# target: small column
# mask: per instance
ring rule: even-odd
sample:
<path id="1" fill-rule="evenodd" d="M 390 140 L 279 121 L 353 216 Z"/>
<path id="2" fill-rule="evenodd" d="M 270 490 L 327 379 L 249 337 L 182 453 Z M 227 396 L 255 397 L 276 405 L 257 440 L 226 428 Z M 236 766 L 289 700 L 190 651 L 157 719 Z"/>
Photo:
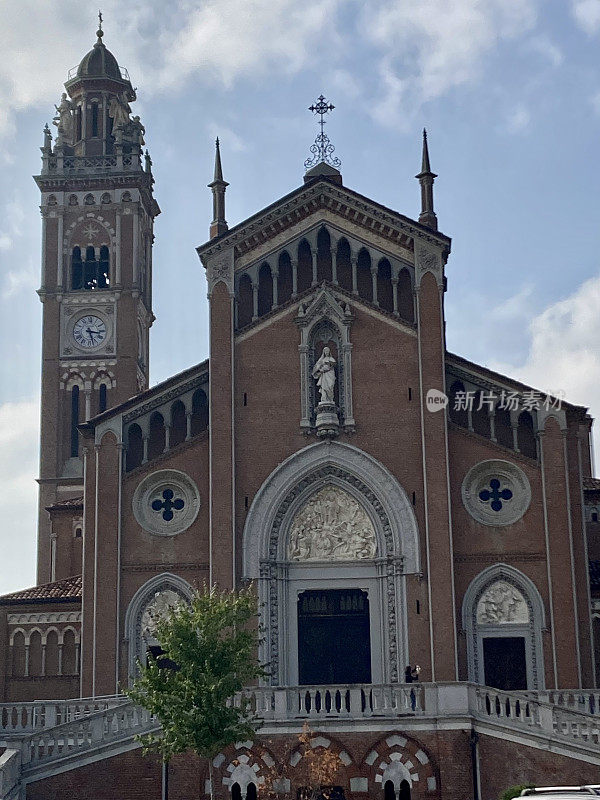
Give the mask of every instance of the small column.
<path id="1" fill-rule="evenodd" d="M 332 276 L 332 281 L 335 285 L 338 283 L 337 274 L 337 247 L 332 247 L 330 252 L 331 252 Z"/>
<path id="2" fill-rule="evenodd" d="M 75 674 L 79 674 L 80 672 L 80 643 L 76 641 L 75 650 Z"/>
<path id="3" fill-rule="evenodd" d="M 513 435 L 513 448 L 516 452 L 520 452 L 518 444 L 518 418 L 519 412 L 518 410 L 514 411 L 510 410 L 510 416 L 511 424 Z"/>
<path id="4" fill-rule="evenodd" d="M 46 669 L 46 645 L 44 642 L 41 646 L 41 675 L 45 677 Z"/>
<path id="5" fill-rule="evenodd" d="M 357 255 L 352 254 L 351 258 L 352 274 L 352 290 L 353 294 L 358 295 L 357 280 Z"/>
<path id="6" fill-rule="evenodd" d="M 315 286 L 317 283 L 317 251 L 316 247 L 311 249 L 312 261 L 312 281 L 311 286 Z"/>
<path id="7" fill-rule="evenodd" d="M 62 677 L 63 671 L 63 643 L 61 642 L 58 646 L 58 675 Z"/>
<path id="8" fill-rule="evenodd" d="M 398 276 L 392 278 L 393 302 L 393 311 L 394 315 L 398 316 Z"/>
<path id="9" fill-rule="evenodd" d="M 57 286 L 59 290 L 63 288 L 63 227 L 64 223 L 63 214 L 59 211 L 58 220 L 57 247 Z"/>
<path id="10" fill-rule="evenodd" d="M 253 313 L 252 320 L 253 322 L 258 319 L 258 280 L 252 280 L 253 300 Z"/>
<path id="11" fill-rule="evenodd" d="M 120 286 L 122 281 L 121 260 L 121 215 L 120 211 L 117 211 L 116 216 L 115 243 L 115 280 L 117 285 Z"/>
<path id="12" fill-rule="evenodd" d="M 171 426 L 166 424 L 165 425 L 165 444 L 163 452 L 166 453 L 170 448 L 170 436 Z"/>
<path id="13" fill-rule="evenodd" d="M 297 269 L 298 263 L 297 259 L 291 259 L 292 275 L 292 299 L 295 299 L 297 296 Z"/>
<path id="14" fill-rule="evenodd" d="M 473 402 L 468 402 L 467 400 L 467 408 L 468 426 L 468 430 L 472 432 L 473 432 L 473 423 L 472 418 L 473 406 Z"/>
<path id="15" fill-rule="evenodd" d="M 272 303 L 272 307 L 273 309 L 277 308 L 278 304 L 278 281 L 279 273 L 277 269 L 272 269 L 272 285 L 273 283 L 272 294 L 273 298 Z"/>
<path id="16" fill-rule="evenodd" d="M 29 643 L 25 643 L 25 659 L 24 672 L 24 676 L 27 677 L 29 676 L 29 672 L 30 660 L 29 655 L 30 647 Z"/>
<path id="17" fill-rule="evenodd" d="M 143 454 L 142 463 L 147 463 L 148 459 L 148 452 L 149 436 L 144 434 L 143 439 Z"/>
<path id="18" fill-rule="evenodd" d="M 192 420 L 192 412 L 190 411 L 191 412 L 186 412 L 186 441 L 190 441 L 192 434 L 191 430 Z"/>
<path id="19" fill-rule="evenodd" d="M 378 270 L 377 266 L 373 267 L 372 265 L 371 269 L 372 283 L 372 290 L 373 302 L 375 305 L 379 305 L 378 300 L 377 280 Z"/>
<path id="20" fill-rule="evenodd" d="M 490 430 L 490 438 L 492 442 L 497 442 L 495 431 L 495 405 L 494 408 L 488 409 L 489 420 Z"/>
<path id="21" fill-rule="evenodd" d="M 86 381 L 86 384 L 84 389 L 85 399 L 85 420 L 87 421 L 92 416 L 91 411 L 91 383 Z"/>

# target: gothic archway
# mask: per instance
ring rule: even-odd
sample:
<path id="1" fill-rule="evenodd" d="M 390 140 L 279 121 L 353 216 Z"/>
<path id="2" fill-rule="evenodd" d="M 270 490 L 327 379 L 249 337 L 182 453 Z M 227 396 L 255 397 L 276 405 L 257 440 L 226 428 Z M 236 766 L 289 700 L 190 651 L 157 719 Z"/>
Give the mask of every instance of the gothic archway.
<path id="1" fill-rule="evenodd" d="M 125 638 L 128 643 L 128 680 L 131 681 L 136 676 L 139 662 L 143 662 L 146 657 L 147 649 L 157 644 L 153 637 L 152 622 L 153 613 L 160 614 L 161 610 L 171 605 L 179 599 L 190 600 L 193 590 L 189 583 L 182 578 L 171 573 L 163 573 L 154 577 L 141 586 L 134 595 L 128 607 L 125 618 Z"/>
<path id="2" fill-rule="evenodd" d="M 365 594 L 370 617 L 371 682 L 381 683 L 401 681 L 407 654 L 405 575 L 419 571 L 417 523 L 408 497 L 395 479 L 380 463 L 358 448 L 336 442 L 322 442 L 308 447 L 291 456 L 272 473 L 257 493 L 248 515 L 244 532 L 244 574 L 247 579 L 257 580 L 266 634 L 261 656 L 269 665 L 272 685 L 296 685 L 299 681 L 299 611 L 301 599 L 308 592 L 349 592 L 348 597 L 359 590 Z M 329 596 L 319 601 L 326 604 L 340 600 Z M 385 627 L 377 622 L 382 619 L 389 621 Z"/>

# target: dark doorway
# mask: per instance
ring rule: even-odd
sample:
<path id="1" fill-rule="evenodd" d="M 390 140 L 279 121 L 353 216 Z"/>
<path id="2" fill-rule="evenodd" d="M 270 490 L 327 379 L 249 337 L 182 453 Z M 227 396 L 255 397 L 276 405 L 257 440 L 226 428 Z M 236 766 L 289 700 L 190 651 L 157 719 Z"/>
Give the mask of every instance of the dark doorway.
<path id="1" fill-rule="evenodd" d="M 298 597 L 298 628 L 299 684 L 304 685 L 371 683 L 369 605 L 367 593 L 357 589 L 343 590 L 305 591 Z"/>
<path id="2" fill-rule="evenodd" d="M 483 642 L 485 685 L 502 690 L 522 690 L 527 689 L 527 675 L 525 645 L 524 637 L 517 636 L 513 637 L 484 637 Z"/>

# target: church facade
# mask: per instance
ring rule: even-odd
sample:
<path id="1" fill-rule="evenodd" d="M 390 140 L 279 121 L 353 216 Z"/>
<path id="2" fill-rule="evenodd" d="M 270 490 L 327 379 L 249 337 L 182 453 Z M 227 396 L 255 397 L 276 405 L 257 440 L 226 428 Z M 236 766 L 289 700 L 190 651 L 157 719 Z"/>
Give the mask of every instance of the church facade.
<path id="1" fill-rule="evenodd" d="M 45 129 L 41 174 L 43 351 L 38 586 L 0 598 L 0 700 L 0 797 L 50 798 L 66 791 L 98 797 L 139 797 L 160 774 L 155 761 L 143 760 L 132 736 L 152 725 L 118 697 L 156 642 L 152 616 L 206 583 L 232 589 L 253 583 L 259 596 L 264 638 L 260 655 L 270 672 L 263 685 L 249 690 L 265 725 L 256 742 L 239 742 L 214 760 L 216 797 L 244 799 L 264 787 L 267 772 L 296 757 L 292 742 L 307 718 L 315 732 L 314 746 L 335 750 L 341 762 L 339 783 L 347 797 L 492 798 L 512 783 L 600 783 L 596 681 L 600 482 L 593 478 L 588 411 L 452 354 L 446 349 L 444 305 L 451 240 L 438 229 L 426 136 L 420 173 L 421 211 L 416 221 L 348 188 L 322 137 L 301 186 L 231 229 L 225 215 L 226 186 L 217 142 L 209 241 L 196 248 L 208 281 L 209 359 L 148 389 L 149 331 L 152 321 L 152 222 L 159 212 L 142 122 L 130 111 L 136 95 L 128 76 L 105 46 L 100 28 L 97 42 L 68 80 L 56 116 L 57 137 Z M 207 766 L 189 758 L 173 763 L 172 797 L 206 796 Z M 296 796 L 293 771 L 275 787 L 282 798 Z M 322 96 L 314 110 L 329 110 Z"/>

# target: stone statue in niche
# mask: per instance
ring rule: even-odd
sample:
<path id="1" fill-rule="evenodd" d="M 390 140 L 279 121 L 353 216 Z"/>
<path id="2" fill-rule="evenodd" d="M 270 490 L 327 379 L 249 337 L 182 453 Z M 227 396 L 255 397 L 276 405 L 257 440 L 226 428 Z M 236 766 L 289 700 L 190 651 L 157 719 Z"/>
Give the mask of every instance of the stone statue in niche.
<path id="1" fill-rule="evenodd" d="M 320 403 L 333 403 L 336 377 L 335 372 L 335 367 L 336 361 L 331 354 L 330 348 L 325 346 L 320 357 L 313 367 L 312 375 L 317 381 L 317 385 L 320 392 Z"/>
<path id="2" fill-rule="evenodd" d="M 320 395 L 320 401 L 317 406 L 315 424 L 318 437 L 332 437 L 337 435 L 339 431 L 339 419 L 334 399 L 336 376 L 335 369 L 336 361 L 332 354 L 329 346 L 324 346 L 320 357 L 316 362 L 312 371 L 312 376 L 316 380 Z"/>
<path id="3" fill-rule="evenodd" d="M 477 624 L 527 624 L 529 620 L 529 611 L 526 600 L 521 592 L 506 581 L 497 581 L 486 589 L 479 601 L 477 607 Z"/>
<path id="4" fill-rule="evenodd" d="M 291 526 L 289 535 L 288 556 L 292 561 L 357 560 L 374 558 L 377 550 L 375 530 L 372 521 L 362 506 L 347 492 L 335 486 L 329 486 L 321 489 L 311 496 L 295 516 Z"/>
<path id="5" fill-rule="evenodd" d="M 125 93 L 121 93 L 121 95 L 112 98 L 109 107 L 109 115 L 113 120 L 113 130 L 115 131 L 123 128 L 131 122 L 130 117 L 131 110 Z"/>
<path id="6" fill-rule="evenodd" d="M 182 601 L 182 597 L 174 590 L 166 589 L 161 591 L 156 592 L 153 599 L 144 610 L 141 621 L 141 632 L 143 637 L 147 642 L 152 641 L 156 641 L 156 628 L 158 621 L 165 617 L 170 611 Z"/>

